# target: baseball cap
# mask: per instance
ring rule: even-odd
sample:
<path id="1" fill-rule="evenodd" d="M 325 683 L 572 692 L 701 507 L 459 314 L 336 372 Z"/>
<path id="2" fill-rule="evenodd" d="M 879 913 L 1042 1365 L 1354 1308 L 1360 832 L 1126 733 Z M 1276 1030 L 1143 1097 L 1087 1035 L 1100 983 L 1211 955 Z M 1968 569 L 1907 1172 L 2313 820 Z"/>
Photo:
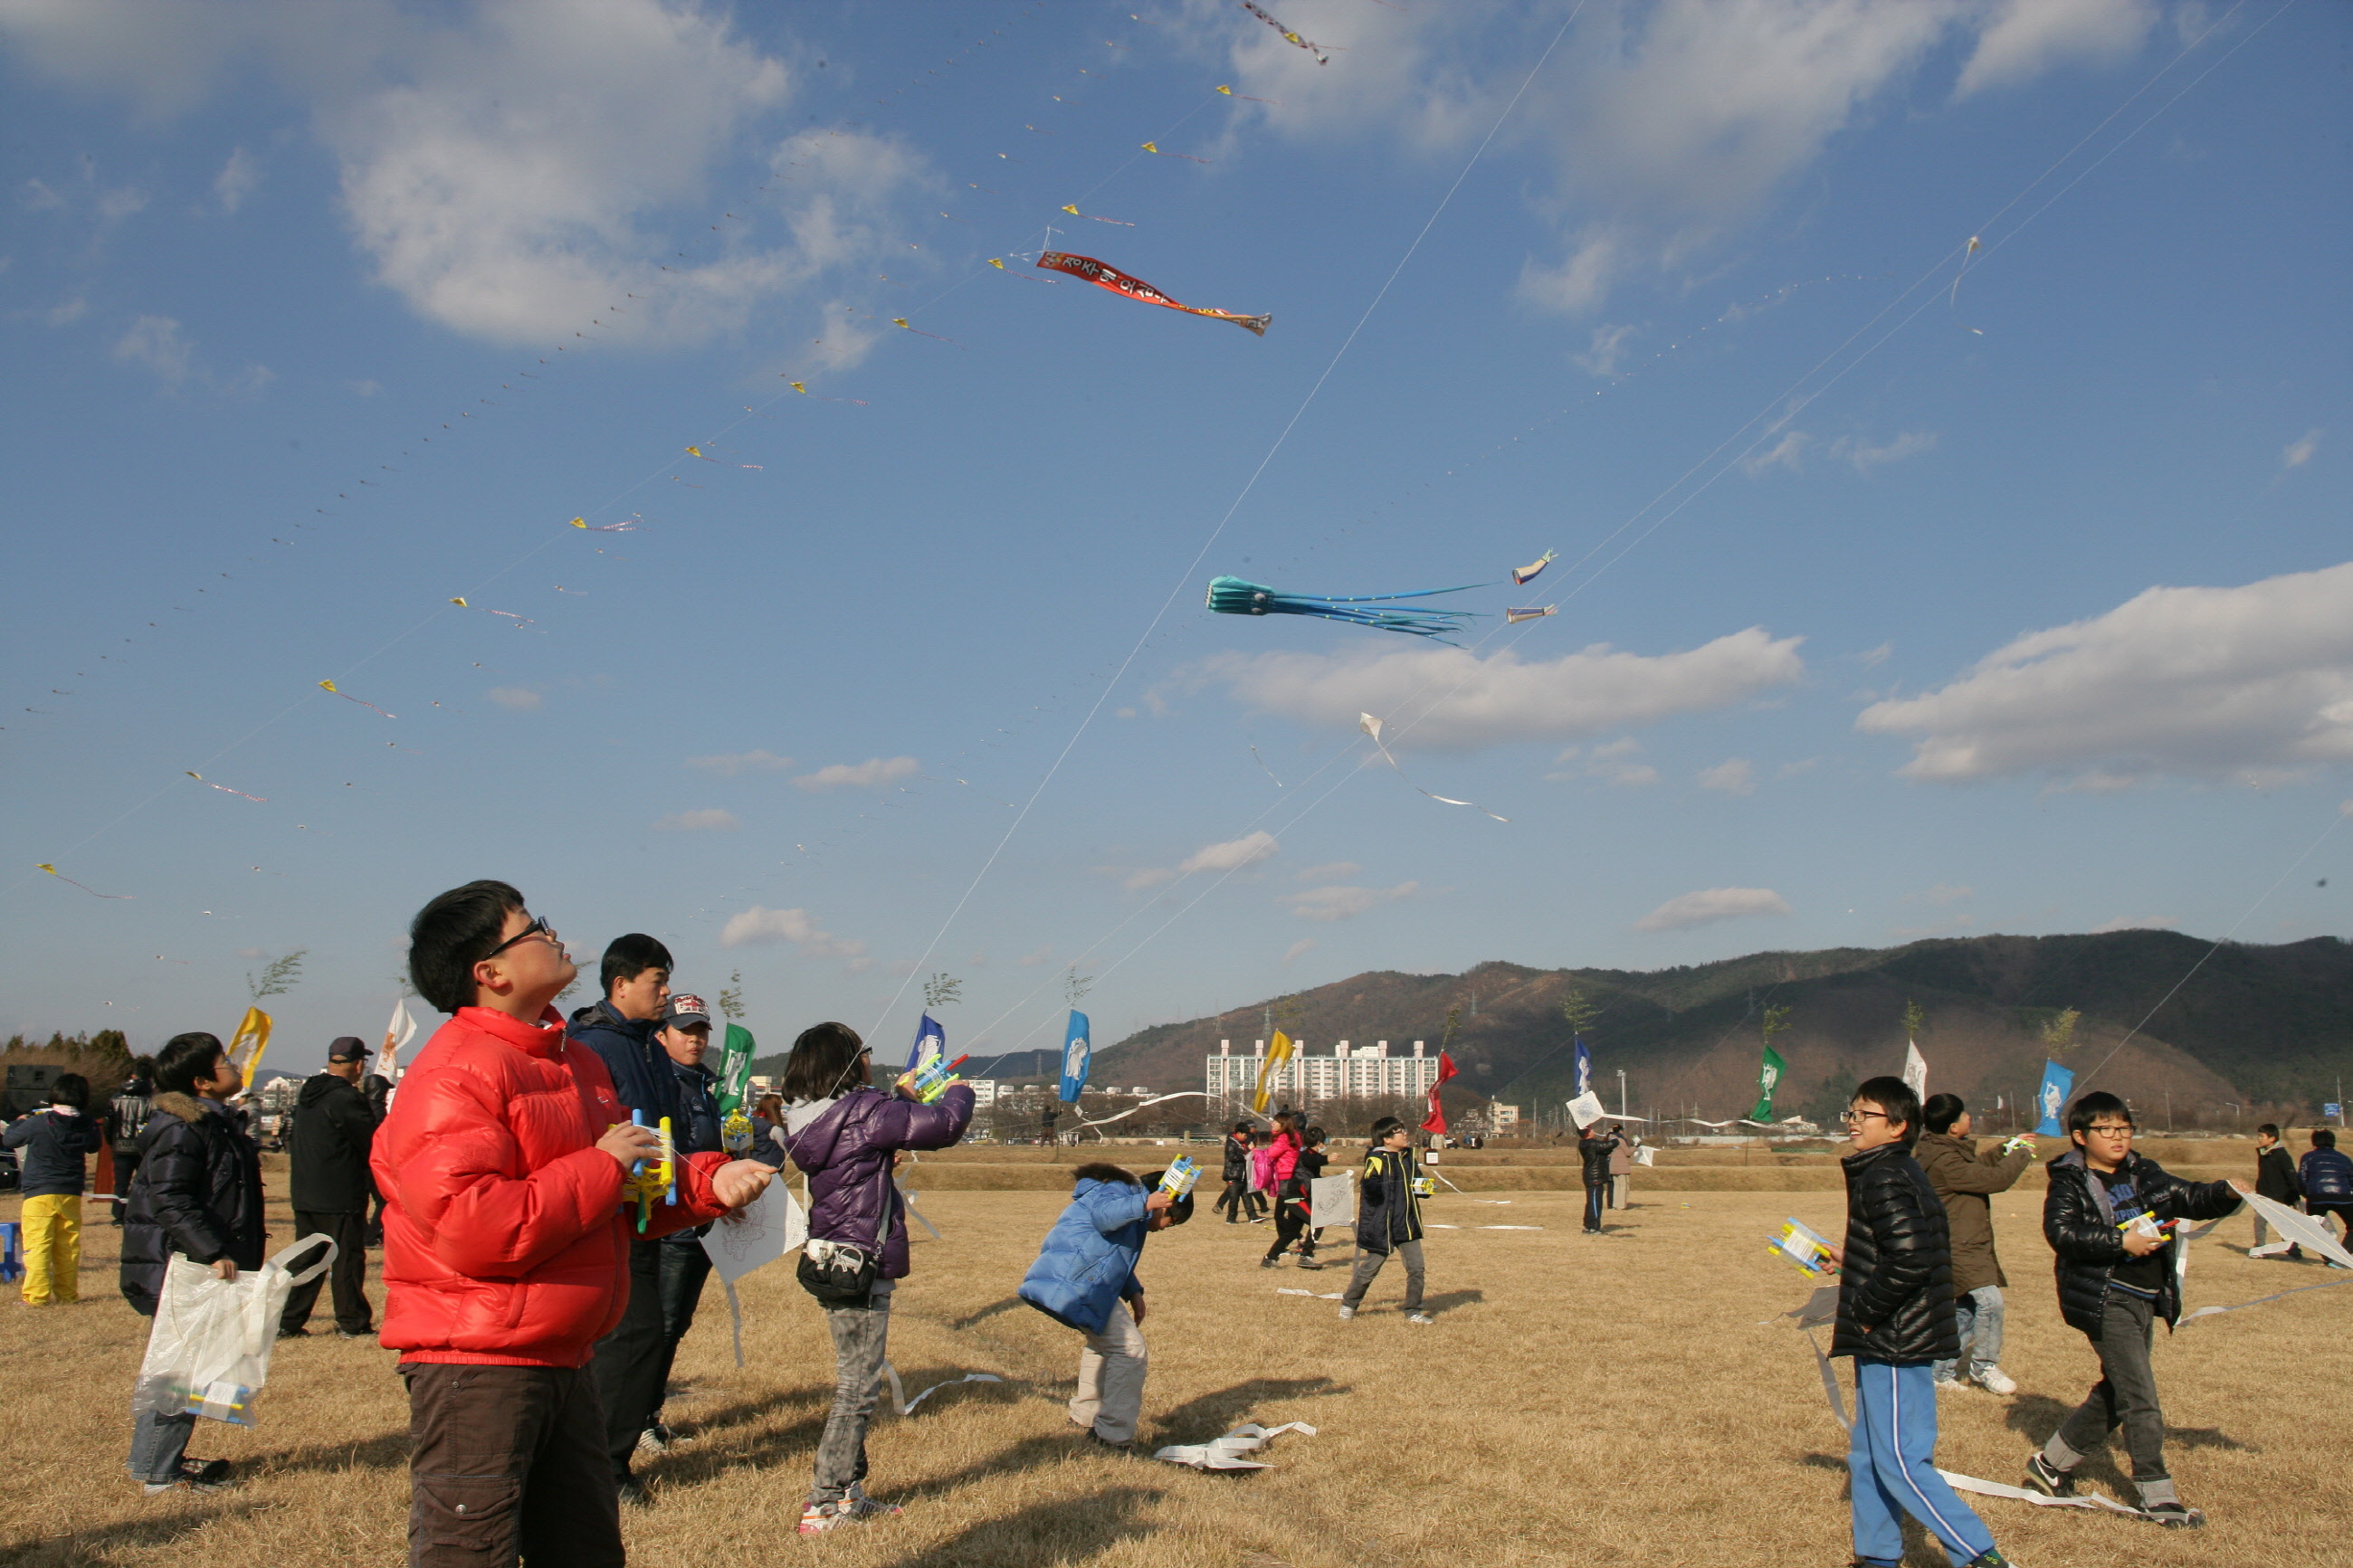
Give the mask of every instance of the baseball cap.
<path id="1" fill-rule="evenodd" d="M 329 1063 L 349 1063 L 365 1060 L 368 1055 L 367 1047 L 358 1037 L 338 1037 L 331 1042 L 327 1057 Z"/>
<path id="2" fill-rule="evenodd" d="M 664 1027 L 683 1027 L 700 1025 L 707 1028 L 712 1025 L 711 1012 L 702 997 L 693 994 L 675 993 L 670 997 L 661 1022 Z"/>

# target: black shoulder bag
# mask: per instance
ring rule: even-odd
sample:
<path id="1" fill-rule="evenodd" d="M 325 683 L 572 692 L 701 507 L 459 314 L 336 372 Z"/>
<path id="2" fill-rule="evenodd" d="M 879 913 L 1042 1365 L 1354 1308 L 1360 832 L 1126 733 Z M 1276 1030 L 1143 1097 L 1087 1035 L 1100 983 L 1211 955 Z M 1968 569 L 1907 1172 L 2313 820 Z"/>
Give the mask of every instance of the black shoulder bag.
<path id="1" fill-rule="evenodd" d="M 877 1239 L 871 1249 L 853 1244 L 811 1238 L 804 1243 L 797 1271 L 798 1281 L 810 1295 L 828 1307 L 865 1307 L 879 1279 L 891 1218 L 891 1159 L 887 1153 L 881 1172 L 884 1187 Z"/>

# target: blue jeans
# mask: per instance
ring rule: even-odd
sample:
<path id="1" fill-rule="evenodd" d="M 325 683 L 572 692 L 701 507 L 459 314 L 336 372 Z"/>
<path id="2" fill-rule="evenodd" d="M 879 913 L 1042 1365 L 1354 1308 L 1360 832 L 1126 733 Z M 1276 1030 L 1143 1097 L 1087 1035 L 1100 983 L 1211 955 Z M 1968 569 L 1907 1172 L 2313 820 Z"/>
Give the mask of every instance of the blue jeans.
<path id="1" fill-rule="evenodd" d="M 1900 1564 L 1905 1552 L 1900 1518 L 1907 1512 L 1936 1537 L 1954 1563 L 1966 1563 L 1995 1547 L 1989 1531 L 1936 1471 L 1934 1458 L 1936 1432 L 1936 1398 L 1927 1363 L 1903 1365 L 1857 1357 L 1854 1363 L 1856 1405 L 1850 1455 L 1853 1550 L 1857 1558 L 1873 1564 Z"/>
<path id="2" fill-rule="evenodd" d="M 191 1414 L 160 1416 L 144 1409 L 136 1415 L 131 1449 L 126 1467 L 136 1479 L 150 1484 L 164 1484 L 178 1479 L 180 1464 L 198 1417 Z"/>
<path id="3" fill-rule="evenodd" d="M 1999 1365 L 2003 1339 L 2005 1304 L 2000 1287 L 1989 1286 L 1956 1295 L 1956 1313 L 1962 1356 L 1952 1361 L 1936 1362 L 1933 1375 L 1939 1382 L 1959 1377 L 1962 1359 L 1967 1359 L 1968 1374 L 1976 1375 Z"/>

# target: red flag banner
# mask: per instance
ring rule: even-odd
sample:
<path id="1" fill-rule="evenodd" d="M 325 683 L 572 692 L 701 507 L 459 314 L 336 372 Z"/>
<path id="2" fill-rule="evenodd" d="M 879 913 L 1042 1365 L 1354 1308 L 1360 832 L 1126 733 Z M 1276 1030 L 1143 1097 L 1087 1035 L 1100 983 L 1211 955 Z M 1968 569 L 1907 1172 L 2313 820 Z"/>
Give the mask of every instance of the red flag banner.
<path id="1" fill-rule="evenodd" d="M 1215 309 L 1193 307 L 1180 303 L 1147 283 L 1099 260 L 1079 255 L 1049 251 L 1040 255 L 1036 264 L 1039 268 L 1060 271 L 1137 300 L 1198 316 L 1233 322 L 1256 335 L 1263 336 L 1271 321 L 1271 314 L 1243 315 Z"/>
<path id="2" fill-rule="evenodd" d="M 1448 1130 L 1440 1101 L 1440 1089 L 1458 1073 L 1450 1053 L 1440 1051 L 1439 1076 L 1429 1092 L 1430 1115 L 1420 1126 L 1423 1131 L 1443 1135 Z"/>

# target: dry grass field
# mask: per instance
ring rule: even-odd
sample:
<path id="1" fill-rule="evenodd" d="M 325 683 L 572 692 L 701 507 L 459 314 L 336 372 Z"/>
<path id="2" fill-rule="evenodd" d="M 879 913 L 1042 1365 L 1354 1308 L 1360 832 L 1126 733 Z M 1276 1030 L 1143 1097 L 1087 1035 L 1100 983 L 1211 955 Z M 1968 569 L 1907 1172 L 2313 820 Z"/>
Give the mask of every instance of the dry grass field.
<path id="1" fill-rule="evenodd" d="M 1150 1291 L 1147 1437 L 1200 1441 L 1244 1420 L 1311 1422 L 1321 1435 L 1276 1438 L 1269 1471 L 1217 1476 L 1086 1450 L 1064 1418 L 1078 1340 L 1011 1297 L 1060 1202 L 1052 1193 L 936 1190 L 921 1200 L 945 1239 L 920 1239 L 892 1327 L 892 1358 L 910 1393 L 971 1370 L 1008 1380 L 943 1390 L 909 1418 L 881 1415 L 871 1443 L 874 1492 L 907 1505 L 899 1519 L 804 1542 L 792 1533 L 829 1393 L 831 1360 L 818 1315 L 782 1265 L 745 1281 L 747 1372 L 732 1366 L 724 1300 L 714 1283 L 681 1355 L 670 1415 L 688 1439 L 645 1467 L 657 1505 L 625 1515 L 633 1563 L 668 1568 L 754 1560 L 923 1568 L 1096 1563 L 1137 1568 L 1561 1563 L 1846 1563 L 1843 1445 L 1802 1336 L 1778 1319 L 1808 1289 L 1763 1243 L 1785 1214 L 1833 1232 L 1843 1221 L 1835 1192 L 1641 1192 L 1602 1238 L 1579 1235 L 1574 1194 L 1520 1191 L 1504 1204 L 1448 1194 L 1432 1205 L 1430 1250 L 1431 1327 L 1405 1323 L 1394 1264 L 1356 1322 L 1277 1288 L 1338 1291 L 1345 1273 L 1260 1269 L 1269 1227 L 1229 1228 L 1207 1216 L 1153 1240 L 1142 1268 Z M 323 1568 L 399 1562 L 406 1498 L 405 1402 L 387 1351 L 326 1336 L 280 1345 L 257 1430 L 200 1426 L 195 1453 L 240 1461 L 242 1483 L 216 1495 L 145 1500 L 122 1471 L 129 1393 L 145 1328 L 113 1289 L 113 1229 L 90 1229 L 80 1305 L 34 1310 L 0 1300 L 11 1460 L 0 1500 L 0 1562 L 41 1565 L 206 1563 Z M 1998 1541 L 2027 1568 L 2343 1563 L 2353 1514 L 2338 1467 L 2353 1446 L 2353 1287 L 2206 1320 L 2158 1345 L 2173 1464 L 2185 1498 L 2211 1510 L 2209 1530 L 2178 1534 L 2120 1518 L 1980 1500 Z M 1973 1390 L 1941 1401 L 1943 1465 L 2005 1482 L 2092 1380 L 2088 1348 L 2059 1321 L 2038 1225 L 2040 1184 L 1995 1204 L 2012 1286 L 2006 1365 L 2022 1386 L 2010 1401 Z M 2236 1218 L 2193 1248 L 2191 1304 L 2226 1303 L 2335 1278 L 2317 1266 L 2248 1261 L 2246 1221 Z M 2117 1455 L 2086 1468 L 2105 1490 L 2123 1488 Z M 1909 1563 L 1941 1563 L 1936 1548 L 1915 1541 Z"/>

